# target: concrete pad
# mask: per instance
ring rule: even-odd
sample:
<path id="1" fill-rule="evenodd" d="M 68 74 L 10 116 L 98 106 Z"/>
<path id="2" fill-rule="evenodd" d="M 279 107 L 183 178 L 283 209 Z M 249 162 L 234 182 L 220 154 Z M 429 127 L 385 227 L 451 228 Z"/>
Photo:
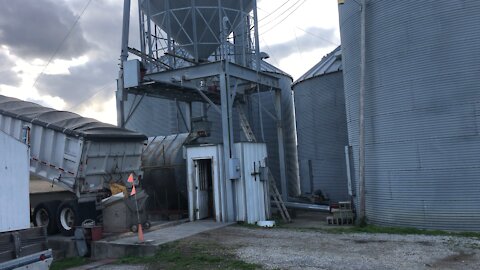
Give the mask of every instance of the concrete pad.
<path id="1" fill-rule="evenodd" d="M 234 223 L 226 223 L 216 222 L 212 220 L 202 220 L 199 221 L 183 223 L 179 225 L 160 229 L 158 230 L 146 232 L 144 235 L 145 243 L 138 243 L 138 236 L 133 236 L 125 237 L 109 241 L 103 240 L 92 243 L 92 258 L 96 259 L 111 258 L 117 258 L 127 256 L 149 256 L 154 255 L 155 252 L 160 245 L 185 238 L 204 232 L 224 227 Z"/>

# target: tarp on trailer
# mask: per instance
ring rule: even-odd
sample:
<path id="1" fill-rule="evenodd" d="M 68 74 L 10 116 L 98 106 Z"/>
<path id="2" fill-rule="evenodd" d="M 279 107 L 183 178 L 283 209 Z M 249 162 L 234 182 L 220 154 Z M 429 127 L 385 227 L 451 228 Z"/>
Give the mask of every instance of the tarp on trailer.
<path id="1" fill-rule="evenodd" d="M 74 113 L 65 111 L 60 111 L 33 103 L 6 96 L 0 95 L 0 114 L 6 115 L 27 122 L 53 129 L 71 136 L 83 137 L 90 140 L 130 140 L 139 141 L 148 140 L 145 135 L 109 124 L 103 123 L 91 118 L 86 118 Z"/>

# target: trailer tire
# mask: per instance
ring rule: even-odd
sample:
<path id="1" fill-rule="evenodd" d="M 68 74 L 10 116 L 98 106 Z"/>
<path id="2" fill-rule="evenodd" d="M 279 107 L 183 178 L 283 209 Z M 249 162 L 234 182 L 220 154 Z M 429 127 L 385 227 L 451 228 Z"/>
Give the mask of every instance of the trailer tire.
<path id="1" fill-rule="evenodd" d="M 58 208 L 57 215 L 57 220 L 58 228 L 63 236 L 73 236 L 75 229 L 75 227 L 81 224 L 80 216 L 79 218 L 78 204 L 76 200 L 71 200 L 73 201 L 68 201 L 62 202 Z"/>
<path id="2" fill-rule="evenodd" d="M 150 229 L 151 225 L 152 224 L 148 221 L 145 221 L 142 226 L 143 229 L 146 230 Z"/>
<path id="3" fill-rule="evenodd" d="M 49 235 L 54 234 L 58 232 L 57 219 L 56 212 L 57 214 L 57 209 L 61 201 L 55 200 L 57 201 L 50 201 L 38 204 L 34 209 L 32 219 L 34 226 L 38 227 L 41 226 L 45 226 Z"/>

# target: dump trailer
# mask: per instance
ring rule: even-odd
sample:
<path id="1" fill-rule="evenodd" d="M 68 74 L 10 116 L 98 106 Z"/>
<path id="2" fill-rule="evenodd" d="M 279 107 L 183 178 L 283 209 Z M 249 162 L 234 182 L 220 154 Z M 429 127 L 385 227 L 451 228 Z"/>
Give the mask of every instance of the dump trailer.
<path id="1" fill-rule="evenodd" d="M 74 226 L 79 226 L 85 219 L 97 219 L 101 200 L 111 195 L 110 190 L 110 184 L 117 183 L 127 185 L 128 176 L 133 173 L 136 180 L 141 179 L 141 155 L 147 138 L 142 134 L 124 129 L 89 118 L 85 118 L 71 112 L 54 110 L 34 103 L 0 95 L 0 130 L 29 145 L 30 151 L 30 174 L 36 177 L 61 187 L 73 194 L 73 200 L 58 199 L 53 196 L 46 200 L 32 200 L 37 204 L 30 206 L 33 211 L 32 219 L 34 224 L 45 226 L 50 234 L 59 230 L 65 235 L 72 235 Z"/>

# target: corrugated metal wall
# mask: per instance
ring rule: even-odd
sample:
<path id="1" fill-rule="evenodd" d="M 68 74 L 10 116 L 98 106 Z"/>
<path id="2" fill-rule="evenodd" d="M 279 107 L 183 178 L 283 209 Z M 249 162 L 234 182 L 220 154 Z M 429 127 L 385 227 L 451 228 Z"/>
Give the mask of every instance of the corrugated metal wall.
<path id="1" fill-rule="evenodd" d="M 247 222 L 250 224 L 255 224 L 255 222 L 265 220 L 268 218 L 269 211 L 267 209 L 270 203 L 267 190 L 268 189 L 268 185 L 266 181 L 261 181 L 259 175 L 252 175 L 252 172 L 259 172 L 261 166 L 265 166 L 265 160 L 267 156 L 267 152 L 266 145 L 262 143 L 236 143 L 234 146 L 238 154 L 242 169 L 242 177 L 238 181 L 234 181 L 235 188 L 236 210 L 236 221 L 242 221 Z"/>
<path id="2" fill-rule="evenodd" d="M 371 223 L 392 226 L 409 226 L 421 228 L 480 231 L 480 143 L 479 129 L 480 123 L 480 54 L 478 50 L 480 43 L 480 1 L 369 1 L 366 10 L 366 56 L 367 60 L 366 103 L 366 216 Z M 353 147 L 354 165 L 358 176 L 358 123 L 360 32 L 360 7 L 353 1 L 345 1 L 344 5 L 339 6 L 349 140 Z"/>
<path id="3" fill-rule="evenodd" d="M 295 98 L 298 144 L 298 155 L 302 188 L 302 193 L 313 193 L 319 189 L 333 201 L 340 201 L 349 199 L 348 194 L 344 147 L 348 144 L 345 109 L 342 68 L 335 64 L 335 69 L 331 70 L 328 68 L 319 70 L 320 74 L 316 73 L 295 83 L 293 87 Z M 334 56 L 332 53 L 321 61 L 318 65 L 322 64 Z M 341 62 L 341 58 L 335 61 Z"/>
<path id="4" fill-rule="evenodd" d="M 178 109 L 185 110 L 185 103 L 179 102 L 179 106 L 177 106 L 176 102 L 172 100 L 160 99 L 146 96 L 142 98 L 142 96 L 129 94 L 128 99 L 125 103 L 125 114 L 126 120 L 131 113 L 131 116 L 125 126 L 128 129 L 140 132 L 150 137 L 157 136 L 166 136 L 172 134 L 186 132 L 186 128 Z M 134 110 L 133 110 L 139 102 L 141 104 Z"/>

